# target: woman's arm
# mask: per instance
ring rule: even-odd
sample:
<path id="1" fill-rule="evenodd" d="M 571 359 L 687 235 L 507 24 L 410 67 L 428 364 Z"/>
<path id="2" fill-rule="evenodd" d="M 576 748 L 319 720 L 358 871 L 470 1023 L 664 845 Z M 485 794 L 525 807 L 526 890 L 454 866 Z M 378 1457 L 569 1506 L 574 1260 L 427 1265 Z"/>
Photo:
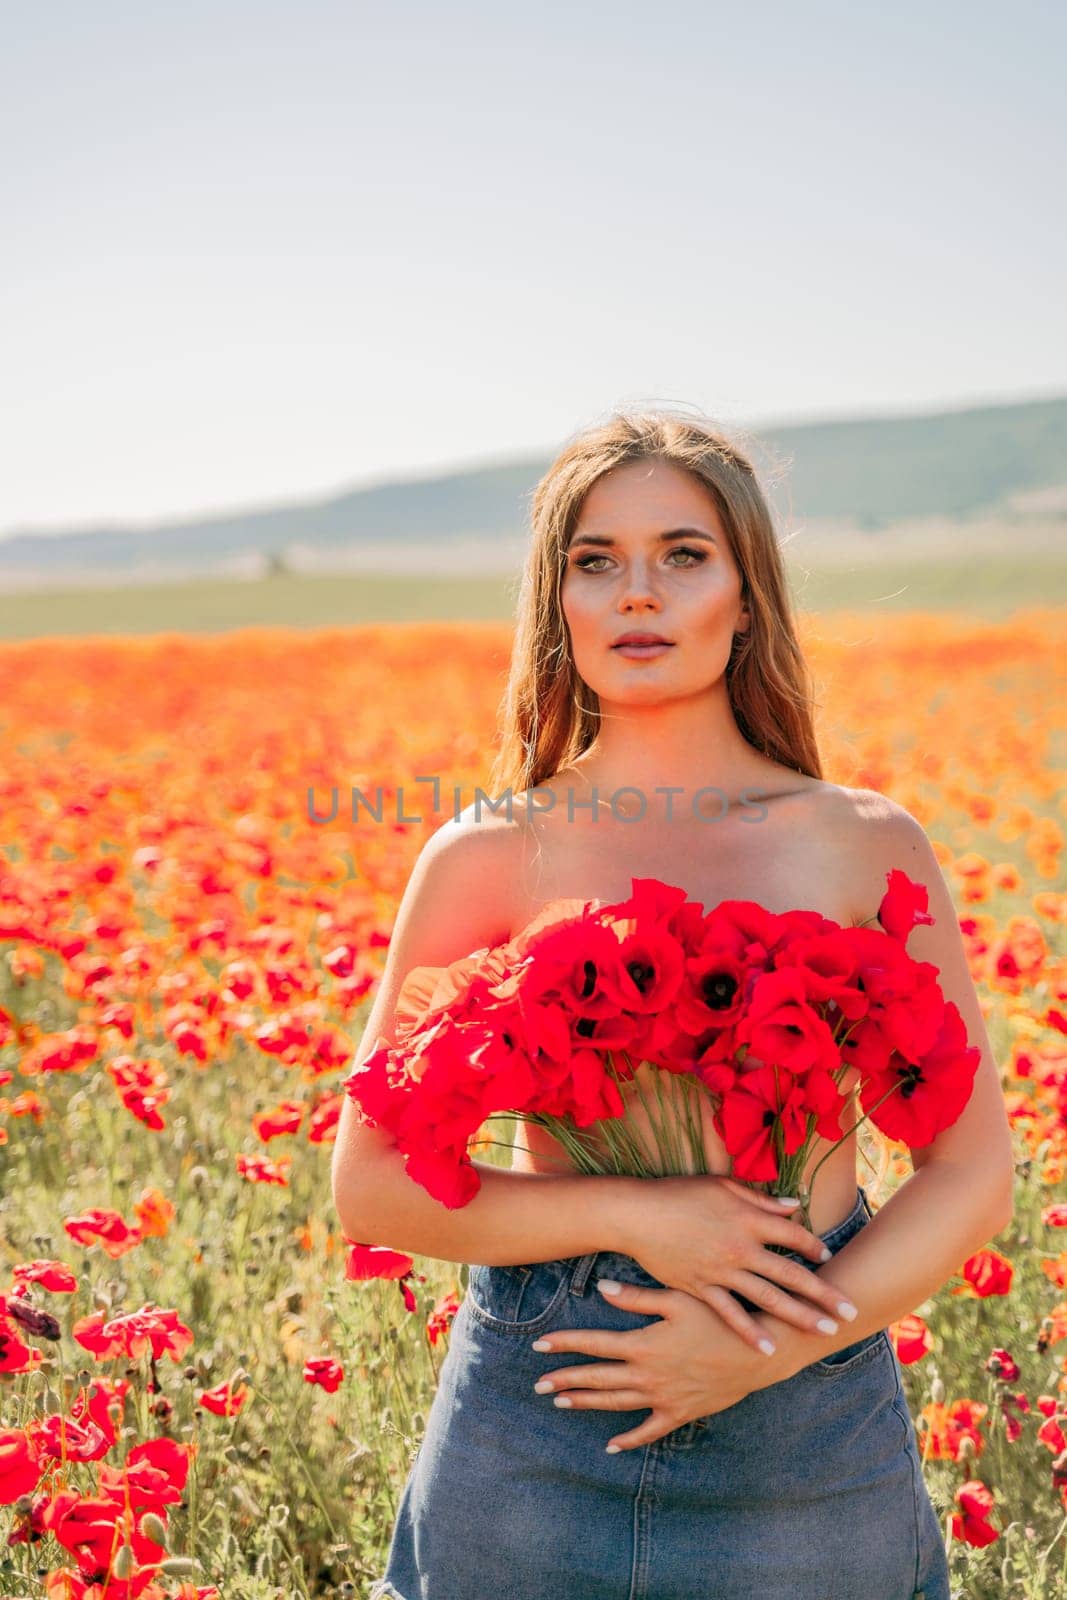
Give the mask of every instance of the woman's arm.
<path id="1" fill-rule="evenodd" d="M 926 885 L 933 925 L 917 924 L 906 941 L 909 955 L 937 966 L 942 993 L 959 1008 L 969 1042 L 980 1047 L 981 1057 L 969 1101 L 958 1118 L 929 1144 L 912 1152 L 913 1173 L 826 1266 L 835 1284 L 859 1308 L 859 1316 L 828 1337 L 807 1332 L 764 1311 L 756 1316 L 778 1348 L 769 1362 L 768 1384 L 782 1380 L 814 1361 L 910 1314 L 956 1272 L 965 1259 L 1007 1227 L 1013 1215 L 1013 1146 L 1000 1077 L 971 975 L 952 897 L 924 829 L 904 808 L 882 796 L 870 810 L 858 828 L 853 863 L 861 889 L 860 916 L 873 916 L 886 889 L 886 873 L 894 866 Z"/>
<path id="2" fill-rule="evenodd" d="M 499 1265 L 549 1261 L 601 1250 L 621 1250 L 632 1227 L 631 1215 L 645 1201 L 631 1186 L 638 1181 L 619 1176 L 515 1171 L 475 1160 L 482 1187 L 467 1205 L 451 1210 L 433 1198 L 406 1173 L 401 1156 L 394 1150 L 374 1156 L 355 1190 L 346 1191 L 342 1170 L 334 1180 L 335 1204 L 348 1239 L 447 1261 Z"/>

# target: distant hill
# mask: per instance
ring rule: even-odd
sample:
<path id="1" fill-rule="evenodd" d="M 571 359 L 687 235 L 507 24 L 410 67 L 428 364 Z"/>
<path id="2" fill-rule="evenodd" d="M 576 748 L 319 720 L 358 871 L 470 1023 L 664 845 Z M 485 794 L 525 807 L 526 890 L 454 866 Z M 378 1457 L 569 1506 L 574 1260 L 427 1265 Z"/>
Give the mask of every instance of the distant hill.
<path id="1" fill-rule="evenodd" d="M 550 457 L 528 457 L 506 464 L 394 481 L 260 510 L 158 523 L 146 528 L 105 525 L 42 535 L 14 531 L 0 540 L 0 582 L 19 587 L 75 581 L 94 583 L 229 573 L 253 576 L 272 567 L 311 571 L 373 566 L 380 571 L 400 570 L 414 559 L 441 571 L 462 570 L 473 561 L 515 567 L 527 540 L 529 498 Z M 1067 531 L 1067 396 L 924 415 L 826 421 L 728 430 L 751 451 L 784 528 L 847 529 L 854 548 L 857 533 L 869 535 L 883 556 L 891 539 L 876 537 L 900 524 L 955 523 L 1002 517 L 1014 523 L 1036 516 Z"/>

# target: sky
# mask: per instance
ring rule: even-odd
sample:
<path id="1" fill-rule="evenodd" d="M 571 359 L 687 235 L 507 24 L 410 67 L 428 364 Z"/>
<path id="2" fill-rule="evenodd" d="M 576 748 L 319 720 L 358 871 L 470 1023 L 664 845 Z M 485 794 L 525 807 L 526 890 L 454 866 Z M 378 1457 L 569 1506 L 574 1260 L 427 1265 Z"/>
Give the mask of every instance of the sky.
<path id="1" fill-rule="evenodd" d="M 0 6 L 0 213 L 0 535 L 114 521 L 129 524 L 329 495 L 352 487 L 549 452 L 617 407 L 664 402 L 711 413 L 722 426 L 936 410 L 1067 393 L 1067 239 L 1059 201 L 1067 139 L 1060 78 L 1067 40 L 1067 9 L 1023 0 L 1008 11 L 985 0 L 902 0 L 878 9 L 837 0 L 588 4 L 375 3 L 119 0 Z"/>

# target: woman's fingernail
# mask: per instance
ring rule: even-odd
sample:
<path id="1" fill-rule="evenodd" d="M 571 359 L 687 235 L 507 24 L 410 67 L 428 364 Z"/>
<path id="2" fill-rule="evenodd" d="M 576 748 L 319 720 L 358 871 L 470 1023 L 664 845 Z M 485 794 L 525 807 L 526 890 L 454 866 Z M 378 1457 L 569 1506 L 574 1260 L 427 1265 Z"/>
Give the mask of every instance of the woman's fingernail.
<path id="1" fill-rule="evenodd" d="M 857 1308 L 853 1305 L 847 1302 L 839 1302 L 837 1309 L 841 1316 L 850 1321 L 855 1319 L 858 1314 Z"/>
<path id="2" fill-rule="evenodd" d="M 832 1259 L 833 1252 L 827 1247 L 823 1245 L 821 1259 L 824 1263 Z"/>
<path id="3" fill-rule="evenodd" d="M 602 1292 L 608 1295 L 615 1295 L 619 1293 L 621 1289 L 621 1285 L 613 1280 L 601 1279 L 597 1280 L 596 1287 Z"/>
<path id="4" fill-rule="evenodd" d="M 830 1319 L 825 1317 L 818 1320 L 816 1325 L 819 1330 L 828 1334 L 834 1334 L 837 1330 L 837 1324 Z"/>
<path id="5" fill-rule="evenodd" d="M 759 1342 L 758 1348 L 764 1353 L 768 1355 L 774 1354 L 776 1347 L 768 1338 L 762 1338 Z"/>
<path id="6" fill-rule="evenodd" d="M 605 1448 L 606 1453 L 619 1453 L 622 1447 L 613 1443 L 607 1445 Z"/>
<path id="7" fill-rule="evenodd" d="M 778 1199 L 781 1204 L 786 1205 L 794 1205 L 799 1203 L 798 1197 L 791 1197 L 779 1196 Z"/>

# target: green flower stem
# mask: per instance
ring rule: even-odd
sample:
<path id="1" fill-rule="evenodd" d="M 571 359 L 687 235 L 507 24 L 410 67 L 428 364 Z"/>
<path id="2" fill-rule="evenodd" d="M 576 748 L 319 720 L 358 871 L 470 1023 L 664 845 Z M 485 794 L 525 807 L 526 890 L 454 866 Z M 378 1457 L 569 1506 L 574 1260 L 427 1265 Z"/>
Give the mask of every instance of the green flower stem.
<path id="1" fill-rule="evenodd" d="M 841 1139 L 835 1142 L 816 1165 L 812 1172 L 810 1181 L 813 1185 L 815 1176 L 823 1163 L 843 1141 L 856 1132 L 861 1125 L 870 1118 L 874 1110 L 879 1108 L 892 1094 L 896 1093 L 901 1085 L 895 1083 L 872 1107 L 861 1116 L 853 1126 L 842 1135 Z"/>
<path id="2" fill-rule="evenodd" d="M 632 1070 L 621 1078 L 609 1050 L 606 1065 L 620 1091 L 629 1086 L 646 1113 L 652 1138 L 651 1147 L 643 1141 L 632 1120 L 626 1116 L 598 1119 L 586 1130 L 577 1129 L 570 1118 L 541 1113 L 517 1112 L 508 1114 L 544 1127 L 566 1150 L 574 1168 L 589 1175 L 621 1175 L 651 1177 L 707 1173 L 699 1097 L 704 1094 L 713 1104 L 717 1099 L 693 1073 L 666 1074 L 664 1069 L 655 1070 L 651 1094 Z M 665 1074 L 672 1079 L 669 1089 L 663 1082 Z"/>
<path id="3" fill-rule="evenodd" d="M 320 1491 L 318 1482 L 309 1465 L 304 1453 L 294 1438 L 286 1419 L 287 1414 L 292 1409 L 291 1402 L 285 1407 L 278 1405 L 263 1387 L 253 1384 L 252 1388 L 260 1395 L 273 1415 L 294 1459 L 298 1462 L 313 1498 L 318 1506 L 333 1539 L 338 1542 L 341 1536 Z"/>

